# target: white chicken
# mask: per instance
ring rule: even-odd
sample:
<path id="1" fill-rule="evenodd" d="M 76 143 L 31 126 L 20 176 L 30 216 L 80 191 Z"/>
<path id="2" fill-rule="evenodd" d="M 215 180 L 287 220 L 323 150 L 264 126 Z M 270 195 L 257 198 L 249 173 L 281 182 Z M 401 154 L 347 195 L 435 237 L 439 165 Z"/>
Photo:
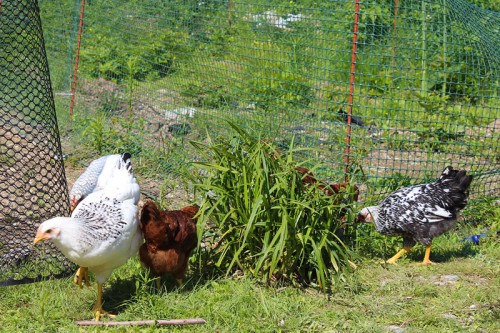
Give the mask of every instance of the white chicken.
<path id="1" fill-rule="evenodd" d="M 114 155 L 107 155 L 99 158 L 91 162 L 84 172 L 79 177 L 74 183 L 69 195 L 72 212 L 80 202 L 92 192 L 104 189 L 112 171 L 113 167 L 121 157 L 118 153 Z"/>
<path id="2" fill-rule="evenodd" d="M 70 209 L 73 212 L 80 202 L 90 194 L 104 189 L 114 177 L 115 167 L 122 157 L 120 154 L 109 155 L 103 156 L 91 162 L 84 172 L 80 175 L 73 185 L 69 195 L 70 199 Z M 87 267 L 79 267 L 74 278 L 74 283 L 78 285 L 82 288 L 84 283 L 86 286 L 90 286 L 90 282 Z M 136 204 L 138 204 L 140 193 L 136 197 Z"/>
<path id="3" fill-rule="evenodd" d="M 71 217 L 56 217 L 42 223 L 38 228 L 34 243 L 44 240 L 51 240 L 66 257 L 83 268 L 87 268 L 95 274 L 98 286 L 97 301 L 94 308 L 95 318 L 98 322 L 103 315 L 113 316 L 102 309 L 102 285 L 109 277 L 114 269 L 122 265 L 132 256 L 136 254 L 143 240 L 139 225 L 137 204 L 140 194 L 140 190 L 133 174 L 129 153 L 125 153 L 113 163 L 108 164 L 110 175 L 107 179 L 107 185 L 101 190 L 90 193 L 80 203 L 73 212 Z"/>

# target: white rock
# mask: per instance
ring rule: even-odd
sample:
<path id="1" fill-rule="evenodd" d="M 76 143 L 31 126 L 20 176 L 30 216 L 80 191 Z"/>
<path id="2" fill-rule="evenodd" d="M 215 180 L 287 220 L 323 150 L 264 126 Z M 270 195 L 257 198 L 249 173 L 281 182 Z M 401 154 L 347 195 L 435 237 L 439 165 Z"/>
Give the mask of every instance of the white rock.
<path id="1" fill-rule="evenodd" d="M 405 329 L 401 327 L 394 325 L 390 325 L 383 328 L 387 331 L 397 333 L 401 333 L 405 331 Z"/>
<path id="2" fill-rule="evenodd" d="M 456 316 L 452 314 L 446 313 L 441 316 L 448 319 L 457 319 L 457 316 Z"/>
<path id="3" fill-rule="evenodd" d="M 179 118 L 181 116 L 191 118 L 193 118 L 197 111 L 195 108 L 187 107 L 182 107 L 171 110 L 165 110 L 165 119 L 170 120 L 175 120 Z"/>
<path id="4" fill-rule="evenodd" d="M 460 278 L 456 275 L 444 275 L 443 277 L 442 275 L 442 279 L 448 281 L 456 281 Z"/>

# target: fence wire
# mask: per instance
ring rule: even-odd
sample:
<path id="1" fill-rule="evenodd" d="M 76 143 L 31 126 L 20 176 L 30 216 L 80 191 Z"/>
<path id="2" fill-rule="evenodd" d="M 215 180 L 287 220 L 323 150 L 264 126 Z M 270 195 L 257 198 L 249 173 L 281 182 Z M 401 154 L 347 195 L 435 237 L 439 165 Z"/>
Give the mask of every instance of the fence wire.
<path id="1" fill-rule="evenodd" d="M 160 0 L 93 0 L 86 3 L 74 126 L 99 125 L 99 116 L 115 119 L 134 134 L 145 136 L 143 144 L 163 151 L 167 141 L 175 141 L 168 147 L 189 151 L 184 139 L 176 140 L 179 135 L 198 139 L 228 133 L 228 119 L 285 149 L 293 141 L 296 146 L 315 148 L 314 152 L 300 157 L 322 165 L 314 174 L 336 181 L 343 179 L 347 170 L 360 166 L 366 178 L 361 180 L 361 200 L 370 201 L 401 186 L 434 179 L 446 165 L 466 168 L 474 174 L 472 197 L 499 197 L 500 78 L 500 16 L 496 2 L 455 0 L 280 1 Z M 1 284 L 25 282 L 45 276 L 69 273 L 72 266 L 48 243 L 44 251 L 35 252 L 30 242 L 37 224 L 43 219 L 68 213 L 67 191 L 43 37 L 36 0 L 0 1 L 0 110 L 1 152 L 0 230 Z M 81 0 L 40 0 L 57 106 L 68 108 Z M 123 143 L 102 136 L 99 143 L 110 146 Z M 184 160 L 179 160 L 169 168 L 182 167 Z M 356 60 L 353 65 L 353 39 L 356 44 Z"/>
<path id="2" fill-rule="evenodd" d="M 322 177 L 338 180 L 344 177 L 346 152 L 352 167 L 361 166 L 366 177 L 362 198 L 367 201 L 404 185 L 434 179 L 446 165 L 466 168 L 474 173 L 473 196 L 498 196 L 500 112 L 499 85 L 500 15 L 498 11 L 477 6 L 464 0 L 420 1 L 377 0 L 361 1 L 251 1 L 102 1 L 94 0 L 87 3 L 81 53 L 80 75 L 84 78 L 77 92 L 81 95 L 78 107 L 82 116 L 94 108 L 114 117 L 132 112 L 135 118 L 146 119 L 145 128 L 156 142 L 172 137 L 172 127 L 188 123 L 192 136 L 203 136 L 207 128 L 211 134 L 223 134 L 228 127 L 224 120 L 229 119 L 249 129 L 260 131 L 267 139 L 285 147 L 294 139 L 296 145 L 321 149 L 313 158 L 324 166 L 318 170 Z M 348 105 L 354 30 L 356 24 L 358 31 L 352 108 Z M 355 14 L 356 2 L 361 7 Z"/>
<path id="3" fill-rule="evenodd" d="M 360 166 L 366 178 L 361 180 L 362 200 L 370 201 L 401 186 L 434 179 L 446 165 L 466 168 L 474 174 L 472 197 L 499 197 L 500 78 L 500 14 L 496 2 L 475 0 L 473 4 L 464 0 L 269 1 L 175 0 L 93 0 L 86 2 L 75 127 L 101 115 L 118 120 L 133 132 L 147 137 L 143 144 L 162 150 L 166 141 L 175 141 L 174 149 L 188 149 L 184 140 L 175 140 L 179 135 L 197 139 L 228 133 L 228 119 L 285 149 L 293 141 L 296 146 L 314 148 L 314 152 L 300 156 L 313 164 L 322 163 L 315 173 L 318 177 L 342 180 L 347 172 Z M 68 274 L 73 266 L 48 242 L 41 251 L 35 251 L 30 242 L 37 226 L 44 219 L 68 213 L 68 199 L 52 87 L 59 107 L 68 108 L 81 0 L 40 1 L 52 74 L 52 86 L 36 0 L 0 1 L 0 238 L 0 285 L 33 281 L 48 276 Z M 171 168 L 182 167 L 184 160 L 178 160 Z M 59 113 L 66 123 L 68 113 Z"/>
<path id="4" fill-rule="evenodd" d="M 68 195 L 51 86 L 37 0 L 26 0 L 22 1 L 0 1 L 0 185 L 0 285 L 5 285 L 29 282 L 50 276 L 69 274 L 72 266 L 51 244 L 46 244 L 43 250 L 35 250 L 32 244 L 38 225 L 43 221 L 57 215 L 64 215 L 69 213 Z"/>

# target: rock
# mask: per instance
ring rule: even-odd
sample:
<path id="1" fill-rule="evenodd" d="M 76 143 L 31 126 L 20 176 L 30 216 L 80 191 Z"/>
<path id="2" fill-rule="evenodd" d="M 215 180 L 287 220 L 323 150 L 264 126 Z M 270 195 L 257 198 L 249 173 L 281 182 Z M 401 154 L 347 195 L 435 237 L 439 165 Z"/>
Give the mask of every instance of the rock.
<path id="1" fill-rule="evenodd" d="M 453 282 L 458 280 L 460 278 L 456 275 L 445 275 L 441 277 L 442 279 L 443 280 L 449 282 Z"/>
<path id="2" fill-rule="evenodd" d="M 441 316 L 447 319 L 457 319 L 458 317 L 452 314 L 446 313 Z"/>
<path id="3" fill-rule="evenodd" d="M 171 110 L 165 110 L 165 119 L 170 120 L 175 120 L 180 116 L 188 117 L 189 118 L 193 118 L 196 113 L 199 112 L 195 109 L 190 107 L 181 107 Z"/>
<path id="4" fill-rule="evenodd" d="M 404 332 L 405 330 L 405 329 L 399 326 L 394 325 L 391 325 L 384 327 L 385 331 L 389 332 L 400 333 Z"/>

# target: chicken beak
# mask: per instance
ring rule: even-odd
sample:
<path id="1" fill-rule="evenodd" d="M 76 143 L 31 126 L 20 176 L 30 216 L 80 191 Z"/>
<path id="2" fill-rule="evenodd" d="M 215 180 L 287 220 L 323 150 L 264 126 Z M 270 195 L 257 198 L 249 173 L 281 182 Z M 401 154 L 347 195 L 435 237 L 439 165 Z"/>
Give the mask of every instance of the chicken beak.
<path id="1" fill-rule="evenodd" d="M 372 218 L 371 213 L 367 212 L 369 213 L 358 213 L 356 220 L 357 223 L 370 223 L 372 222 Z"/>
<path id="2" fill-rule="evenodd" d="M 36 236 L 33 242 L 33 245 L 37 244 L 37 243 L 46 239 L 47 239 L 47 236 L 44 234 L 39 233 L 41 232 L 37 232 Z"/>
<path id="3" fill-rule="evenodd" d="M 41 237 L 36 236 L 38 237 L 35 237 L 34 242 L 33 240 L 33 245 L 34 245 L 43 240 L 45 239 Z"/>

